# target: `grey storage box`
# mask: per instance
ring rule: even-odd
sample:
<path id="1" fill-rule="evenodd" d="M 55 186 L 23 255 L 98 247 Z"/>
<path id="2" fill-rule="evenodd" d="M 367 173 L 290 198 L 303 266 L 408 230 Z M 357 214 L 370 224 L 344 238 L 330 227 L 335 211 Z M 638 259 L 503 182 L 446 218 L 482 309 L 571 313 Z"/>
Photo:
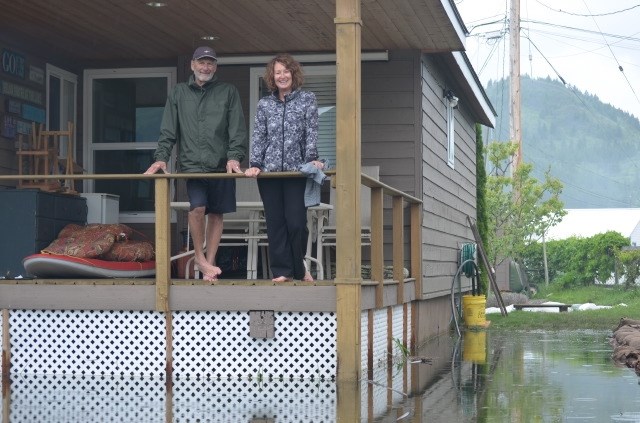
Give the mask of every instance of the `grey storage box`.
<path id="1" fill-rule="evenodd" d="M 86 199 L 80 196 L 45 192 L 37 190 L 22 189 L 0 190 L 0 236 L 2 240 L 0 244 L 0 276 L 14 278 L 19 275 L 26 276 L 22 261 L 26 256 L 39 252 L 50 244 L 67 224 L 74 223 L 81 225 L 86 225 L 87 211 Z"/>

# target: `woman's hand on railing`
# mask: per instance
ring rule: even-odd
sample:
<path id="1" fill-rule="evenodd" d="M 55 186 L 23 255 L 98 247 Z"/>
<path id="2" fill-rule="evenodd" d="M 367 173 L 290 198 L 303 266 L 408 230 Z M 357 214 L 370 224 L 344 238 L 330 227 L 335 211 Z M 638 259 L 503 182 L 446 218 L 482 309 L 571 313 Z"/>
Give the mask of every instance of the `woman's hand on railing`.
<path id="1" fill-rule="evenodd" d="M 167 171 L 167 163 L 163 161 L 156 161 L 143 173 L 146 174 L 154 174 L 161 170 L 166 174 L 170 172 Z"/>
<path id="2" fill-rule="evenodd" d="M 261 173 L 261 169 L 257 167 L 250 167 L 244 172 L 245 176 L 250 177 L 256 177 Z"/>

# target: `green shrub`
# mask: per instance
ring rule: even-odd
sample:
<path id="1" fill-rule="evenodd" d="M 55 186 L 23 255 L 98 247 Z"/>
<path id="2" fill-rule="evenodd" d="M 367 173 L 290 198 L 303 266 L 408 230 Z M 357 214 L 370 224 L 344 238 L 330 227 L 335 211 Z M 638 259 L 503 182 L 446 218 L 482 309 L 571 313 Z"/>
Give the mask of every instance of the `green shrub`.
<path id="1" fill-rule="evenodd" d="M 564 240 L 548 241 L 546 245 L 549 280 L 566 288 L 574 286 L 587 286 L 599 282 L 606 282 L 616 271 L 616 258 L 623 247 L 629 246 L 629 239 L 616 232 L 611 231 L 588 238 L 572 237 Z M 544 282 L 544 272 L 543 251 L 541 243 L 533 243 L 528 246 L 523 255 L 523 261 L 527 269 L 531 271 L 528 275 L 531 283 L 541 286 Z"/>

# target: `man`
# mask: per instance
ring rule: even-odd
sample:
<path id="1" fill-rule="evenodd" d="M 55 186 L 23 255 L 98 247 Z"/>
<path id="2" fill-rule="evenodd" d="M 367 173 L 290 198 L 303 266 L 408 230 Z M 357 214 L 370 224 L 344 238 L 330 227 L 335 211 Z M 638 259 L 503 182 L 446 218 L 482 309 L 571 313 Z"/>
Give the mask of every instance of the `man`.
<path id="1" fill-rule="evenodd" d="M 191 65 L 192 74 L 187 83 L 178 83 L 168 96 L 164 111 L 158 144 L 154 157 L 155 161 L 144 174 L 153 174 L 160 170 L 166 173 L 173 146 L 177 144 L 177 159 L 179 170 L 184 173 L 242 173 L 240 163 L 246 155 L 248 140 L 244 117 L 238 92 L 234 86 L 219 81 L 215 73 L 217 69 L 216 52 L 208 47 L 198 47 L 193 54 Z M 194 244 L 195 264 L 206 280 L 216 280 L 222 270 L 214 264 L 223 229 L 223 214 L 236 211 L 235 178 L 215 179 L 187 179 L 187 189 L 190 205 L 188 219 Z M 203 246 L 206 238 L 206 256 Z"/>

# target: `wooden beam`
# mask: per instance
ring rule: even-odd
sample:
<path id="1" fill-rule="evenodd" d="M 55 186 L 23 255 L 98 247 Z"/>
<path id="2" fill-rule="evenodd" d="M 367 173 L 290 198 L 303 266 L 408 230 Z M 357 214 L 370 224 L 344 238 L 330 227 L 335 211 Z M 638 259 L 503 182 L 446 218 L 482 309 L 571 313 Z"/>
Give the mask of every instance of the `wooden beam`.
<path id="1" fill-rule="evenodd" d="M 410 245 L 411 253 L 411 272 L 410 276 L 415 279 L 415 298 L 419 299 L 422 298 L 422 215 L 422 203 L 410 203 L 411 235 Z"/>
<path id="2" fill-rule="evenodd" d="M 3 309 L 2 312 L 2 377 L 3 381 L 10 381 L 10 361 L 11 355 L 10 322 L 10 311 L 7 309 Z"/>
<path id="3" fill-rule="evenodd" d="M 392 216 L 393 226 L 392 231 L 393 235 L 393 270 L 394 280 L 398 280 L 397 291 L 397 300 L 400 305 L 404 302 L 404 227 L 403 204 L 403 198 L 399 196 L 394 196 L 392 203 Z"/>
<path id="4" fill-rule="evenodd" d="M 371 188 L 371 276 L 372 280 L 377 282 L 376 293 L 376 308 L 383 308 L 384 279 L 384 243 L 383 230 L 384 196 L 382 187 Z"/>
<path id="5" fill-rule="evenodd" d="M 171 280 L 170 266 L 171 252 L 170 217 L 170 210 L 169 191 L 170 179 L 166 178 L 157 178 L 155 181 L 155 231 L 156 275 L 156 310 L 165 312 L 169 311 L 169 288 Z"/>
<path id="6" fill-rule="evenodd" d="M 336 268 L 337 353 L 338 362 L 337 375 L 338 382 L 358 381 L 361 369 L 361 330 L 360 323 L 361 301 L 361 231 L 360 208 L 361 161 L 361 7 L 360 0 L 336 0 L 336 110 L 337 182 L 336 191 L 337 251 Z M 341 404 L 353 408 L 354 419 L 344 421 L 359 421 L 360 406 Z"/>

